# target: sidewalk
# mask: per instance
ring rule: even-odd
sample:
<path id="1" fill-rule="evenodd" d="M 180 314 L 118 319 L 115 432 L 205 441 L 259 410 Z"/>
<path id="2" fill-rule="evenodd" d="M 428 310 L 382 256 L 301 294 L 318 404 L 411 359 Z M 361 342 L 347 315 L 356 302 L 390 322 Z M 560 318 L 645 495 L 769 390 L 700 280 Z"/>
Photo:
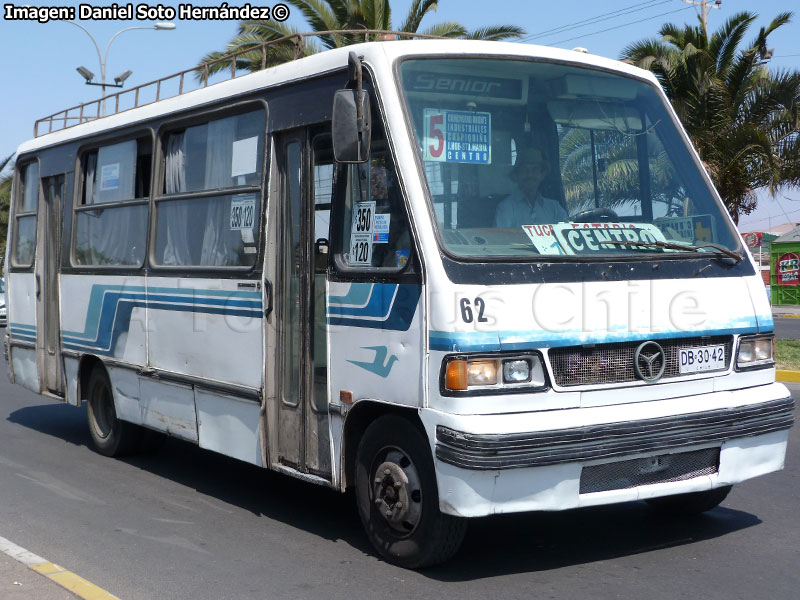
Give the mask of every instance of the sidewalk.
<path id="1" fill-rule="evenodd" d="M 777 305 L 772 307 L 773 317 L 781 317 L 800 318 L 800 306 L 783 306 Z"/>
<path id="2" fill-rule="evenodd" d="M 0 597 L 4 600 L 76 600 L 78 597 L 46 577 L 37 573 L 23 564 L 5 554 L 0 552 Z"/>

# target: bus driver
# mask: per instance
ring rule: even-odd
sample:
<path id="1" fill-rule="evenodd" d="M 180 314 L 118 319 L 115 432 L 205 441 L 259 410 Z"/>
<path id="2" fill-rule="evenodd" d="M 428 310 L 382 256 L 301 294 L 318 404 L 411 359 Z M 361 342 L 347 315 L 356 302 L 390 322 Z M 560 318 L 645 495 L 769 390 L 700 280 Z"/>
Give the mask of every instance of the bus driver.
<path id="1" fill-rule="evenodd" d="M 549 165 L 546 155 L 539 149 L 521 145 L 518 149 L 516 161 L 509 175 L 516 185 L 518 189 L 498 204 L 495 216 L 495 226 L 499 228 L 508 228 L 534 224 L 549 224 L 568 220 L 568 214 L 558 201 L 542 196 L 539 189 L 549 172 Z"/>

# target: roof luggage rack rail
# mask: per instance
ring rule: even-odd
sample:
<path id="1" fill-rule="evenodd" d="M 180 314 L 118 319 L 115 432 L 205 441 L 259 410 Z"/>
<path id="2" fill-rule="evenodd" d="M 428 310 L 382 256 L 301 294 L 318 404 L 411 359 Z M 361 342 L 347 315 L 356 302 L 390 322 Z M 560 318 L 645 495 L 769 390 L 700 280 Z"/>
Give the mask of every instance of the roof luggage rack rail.
<path id="1" fill-rule="evenodd" d="M 233 79 L 237 77 L 237 60 L 232 60 L 227 78 L 209 84 L 209 78 L 217 73 L 212 67 L 219 63 L 247 55 L 250 60 L 260 52 L 262 69 L 267 67 L 268 49 L 290 43 L 294 44 L 294 59 L 303 58 L 306 48 L 305 39 L 309 37 L 328 36 L 351 36 L 355 40 L 363 37 L 363 41 L 386 40 L 404 38 L 451 39 L 433 35 L 399 31 L 360 29 L 350 30 L 345 29 L 293 34 L 268 41 L 205 63 L 199 66 L 189 69 L 81 104 L 65 109 L 36 121 L 34 127 L 34 138 L 132 109 Z M 187 83 L 187 75 L 194 76 L 194 82 L 191 77 Z M 177 92 L 173 89 L 177 85 Z M 243 74 L 240 68 L 239 75 Z"/>

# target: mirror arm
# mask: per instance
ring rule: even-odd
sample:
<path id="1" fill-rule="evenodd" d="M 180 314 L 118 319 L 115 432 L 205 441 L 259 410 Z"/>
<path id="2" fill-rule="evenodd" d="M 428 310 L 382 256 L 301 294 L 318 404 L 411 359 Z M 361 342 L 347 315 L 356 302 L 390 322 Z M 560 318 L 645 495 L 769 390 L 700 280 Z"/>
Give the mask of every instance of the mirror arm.
<path id="1" fill-rule="evenodd" d="M 350 84 L 355 83 L 357 94 L 357 104 L 356 109 L 357 129 L 360 139 L 363 134 L 364 128 L 363 104 L 362 65 L 360 57 L 353 51 L 350 51 L 348 57 L 348 65 Z"/>

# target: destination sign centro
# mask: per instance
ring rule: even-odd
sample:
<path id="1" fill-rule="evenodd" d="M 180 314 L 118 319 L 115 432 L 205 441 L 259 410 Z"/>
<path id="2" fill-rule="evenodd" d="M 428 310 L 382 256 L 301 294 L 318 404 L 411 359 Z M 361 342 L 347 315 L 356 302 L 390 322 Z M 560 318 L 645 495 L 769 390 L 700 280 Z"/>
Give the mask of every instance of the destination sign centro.
<path id="1" fill-rule="evenodd" d="M 637 248 L 636 244 L 651 244 L 665 239 L 657 226 L 646 223 L 568 223 L 553 225 L 553 231 L 560 246 L 566 254 L 584 254 L 618 252 L 626 252 L 633 248 Z M 632 244 L 625 246 L 623 242 L 628 242 Z"/>

